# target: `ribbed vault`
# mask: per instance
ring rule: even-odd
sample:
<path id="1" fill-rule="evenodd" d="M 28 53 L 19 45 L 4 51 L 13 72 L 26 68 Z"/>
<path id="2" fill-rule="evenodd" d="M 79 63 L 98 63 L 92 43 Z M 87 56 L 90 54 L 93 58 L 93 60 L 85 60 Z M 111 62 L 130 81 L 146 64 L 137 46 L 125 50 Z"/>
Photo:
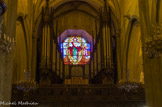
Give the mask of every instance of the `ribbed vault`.
<path id="1" fill-rule="evenodd" d="M 66 4 L 66 3 L 74 1 L 72 2 L 84 2 L 86 3 L 95 9 L 98 10 L 104 6 L 104 0 L 49 0 L 49 4 L 51 8 L 52 6 L 54 9 L 58 8 L 62 5 Z M 113 18 L 118 20 L 120 19 L 120 13 L 121 15 L 120 10 L 120 6 L 119 4 L 120 0 L 107 0 L 108 4 L 110 7 L 113 13 L 113 15 L 117 18 Z M 46 4 L 46 0 L 36 0 L 33 2 L 35 6 L 35 13 L 37 13 L 33 15 L 35 15 L 34 18 L 36 21 L 37 19 L 40 15 L 42 10 L 42 6 L 43 8 Z M 119 22 L 121 21 L 117 21 Z"/>

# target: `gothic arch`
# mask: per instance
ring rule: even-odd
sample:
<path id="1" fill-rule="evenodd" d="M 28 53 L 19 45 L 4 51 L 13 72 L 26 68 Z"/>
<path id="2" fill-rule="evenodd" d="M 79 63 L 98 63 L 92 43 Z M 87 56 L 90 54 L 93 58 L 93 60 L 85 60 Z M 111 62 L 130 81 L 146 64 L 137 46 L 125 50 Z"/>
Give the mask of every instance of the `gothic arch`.
<path id="1" fill-rule="evenodd" d="M 113 20 L 116 20 L 118 24 L 120 21 L 120 16 L 121 18 L 120 13 L 121 15 L 120 11 L 119 2 L 117 1 L 108 1 L 108 3 L 111 9 L 112 13 Z M 42 0 L 38 0 L 35 6 L 36 7 L 35 9 L 35 13 L 36 13 L 34 17 L 34 21 L 36 22 L 39 18 L 40 16 L 41 18 L 42 8 L 43 7 L 46 5 L 46 1 L 44 0 L 40 1 Z M 99 10 L 102 6 L 103 8 L 104 2 L 101 0 L 93 0 L 93 3 L 92 0 L 80 0 L 80 2 L 84 2 L 92 7 L 96 10 Z M 58 8 L 59 6 L 64 4 L 65 3 L 75 1 L 73 0 L 65 0 L 67 1 L 61 0 L 56 1 L 58 2 L 52 1 L 49 2 L 50 6 L 51 7 L 55 7 L 54 9 Z M 115 25 L 117 28 L 117 26 L 119 27 L 116 23 Z M 98 7 L 96 8 L 93 7 Z"/>
<path id="2" fill-rule="evenodd" d="M 16 44 L 15 42 L 16 46 L 15 45 L 16 49 L 15 47 L 16 51 L 15 56 L 16 65 L 15 65 L 17 69 L 14 69 L 13 79 L 14 81 L 12 82 L 18 82 L 19 80 L 23 80 L 25 76 L 23 73 L 24 72 L 28 69 L 28 56 L 27 43 L 26 36 L 26 32 L 22 16 L 20 16 L 17 18 L 16 29 L 16 38 L 15 36 Z"/>
<path id="3" fill-rule="evenodd" d="M 37 80 L 38 77 L 36 76 L 37 62 L 37 47 L 39 34 L 38 33 L 40 27 L 41 29 L 42 16 L 41 14 L 35 22 L 34 27 L 33 25 L 32 39 L 32 56 L 31 69 L 32 67 L 31 76 L 32 81 L 33 80 Z"/>
<path id="4" fill-rule="evenodd" d="M 139 20 L 137 16 L 132 16 L 130 19 L 127 30 L 125 40 L 124 44 L 125 42 L 125 49 L 123 49 L 124 51 L 123 50 L 124 57 L 123 61 L 125 61 L 123 64 L 124 68 L 123 69 L 123 76 L 122 74 L 123 78 L 127 79 L 126 78 L 126 72 L 127 74 L 130 68 L 129 66 L 131 62 L 132 65 L 134 70 L 136 68 L 134 67 L 135 66 L 136 62 L 136 58 L 133 57 L 137 56 L 136 57 L 138 56 L 136 54 L 143 51 L 141 49 L 139 45 L 138 48 L 140 48 L 140 50 L 138 49 L 136 49 L 137 43 L 141 45 L 141 37 L 139 33 L 136 38 L 135 35 L 132 35 L 132 31 L 133 33 L 135 28 L 137 30 L 138 31 L 135 31 L 140 33 L 140 29 Z M 134 55 L 131 59 L 134 59 L 130 62 L 129 58 L 130 59 L 130 52 L 132 52 L 132 51 L 134 52 L 138 52 L 135 54 L 131 54 Z M 134 49 L 132 50 L 130 51 L 130 49 Z M 134 65 L 134 66 L 133 67 L 133 63 Z M 136 28 L 134 27 L 138 27 Z M 135 39 L 132 39 L 133 38 Z"/>
<path id="5" fill-rule="evenodd" d="M 32 44 L 35 45 L 35 46 L 31 47 L 33 48 L 32 51 L 33 51 L 32 54 L 33 52 L 32 56 L 32 75 L 36 75 L 34 74 L 33 74 L 36 70 L 35 63 L 37 62 L 35 62 L 36 60 L 36 56 L 35 58 L 36 52 L 35 53 L 36 47 L 36 43 L 33 43 L 37 41 L 38 35 L 38 31 L 37 33 L 40 24 L 42 20 L 42 11 L 40 10 L 43 10 L 39 7 L 42 7 L 46 5 L 44 1 L 42 4 L 40 0 L 40 2 L 38 1 L 36 5 L 36 10 L 37 14 L 34 16 L 36 16 L 34 22 L 33 39 L 31 40 L 33 40 Z M 115 10 L 115 8 L 112 8 L 117 5 L 112 6 L 112 4 L 109 4 L 110 8 L 111 8 L 111 12 L 112 22 L 113 22 L 116 35 L 118 35 L 120 32 L 120 18 L 118 10 Z M 54 6 L 55 5 L 55 10 L 57 8 L 59 8 L 60 5 L 64 5 L 64 3 L 62 4 L 56 4 L 58 5 L 54 4 L 51 4 L 51 1 L 50 4 L 49 2 L 50 6 Z M 80 2 L 85 2 L 85 3 L 93 8 L 92 2 L 88 1 L 90 2 L 88 2 L 84 0 Z M 97 4 L 95 5 L 98 5 L 98 10 L 103 4 L 101 5 Z M 117 60 L 119 61 L 120 54 L 118 54 L 118 58 Z M 67 1 L 69 2 L 65 2 L 67 3 L 73 1 L 71 0 Z M 118 39 L 117 38 L 117 43 L 119 43 L 118 41 L 120 40 Z M 119 47 L 116 49 L 119 50 Z M 120 44 L 116 44 L 119 45 L 120 47 Z M 95 10 L 94 8 L 93 10 Z M 118 16 L 117 14 L 118 12 Z M 97 12 L 97 9 L 96 10 Z M 120 70 L 120 67 L 119 68 Z"/>
<path id="6" fill-rule="evenodd" d="M 25 45 L 26 50 L 27 64 L 27 68 L 29 68 L 29 60 L 28 62 L 29 58 L 29 57 L 28 53 L 29 55 L 28 48 L 29 50 L 28 45 L 28 39 L 26 31 L 27 31 L 26 28 L 24 21 L 23 16 L 19 16 L 17 19 L 17 21 L 19 21 L 22 27 L 24 33 Z"/>

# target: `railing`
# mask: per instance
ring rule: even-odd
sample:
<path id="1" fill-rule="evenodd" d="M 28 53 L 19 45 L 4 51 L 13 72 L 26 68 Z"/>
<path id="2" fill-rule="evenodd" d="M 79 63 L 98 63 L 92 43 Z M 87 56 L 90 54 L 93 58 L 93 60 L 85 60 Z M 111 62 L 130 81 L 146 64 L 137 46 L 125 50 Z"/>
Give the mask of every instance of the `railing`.
<path id="1" fill-rule="evenodd" d="M 119 104 L 120 106 L 121 101 L 123 104 L 127 104 L 128 103 L 142 106 L 145 105 L 145 93 L 144 88 L 142 85 L 136 89 L 128 91 L 122 90 L 117 87 L 117 85 L 52 85 L 44 86 L 38 85 L 37 89 L 28 93 L 28 96 L 23 96 L 23 92 L 19 90 L 16 89 L 15 85 L 13 85 L 12 96 L 12 101 L 20 101 L 25 100 L 38 102 L 41 104 L 49 104 L 62 103 L 60 104 L 68 103 L 70 104 L 78 102 L 83 103 L 92 103 L 103 102 L 104 104 L 108 104 L 114 102 L 114 104 Z"/>

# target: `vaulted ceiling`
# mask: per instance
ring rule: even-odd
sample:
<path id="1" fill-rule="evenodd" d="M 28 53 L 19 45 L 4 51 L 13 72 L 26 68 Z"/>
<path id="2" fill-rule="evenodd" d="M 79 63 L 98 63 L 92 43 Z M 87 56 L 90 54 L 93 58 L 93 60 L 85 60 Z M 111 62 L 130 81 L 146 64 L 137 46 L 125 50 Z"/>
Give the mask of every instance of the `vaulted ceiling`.
<path id="1" fill-rule="evenodd" d="M 48 0 L 18 0 L 18 14 L 23 13 L 25 17 L 25 15 L 29 15 L 30 18 L 33 15 L 34 22 L 36 22 L 41 13 L 42 9 L 46 4 L 46 1 Z M 83 2 L 86 3 L 97 10 L 100 10 L 98 9 L 104 6 L 104 0 L 49 0 L 49 5 L 55 9 L 61 6 L 62 5 L 67 3 L 71 1 Z M 123 0 L 107 0 L 108 4 L 111 8 L 112 12 L 113 10 L 113 15 L 115 16 L 118 21 L 119 22 L 121 15 L 121 1 Z"/>
<path id="2" fill-rule="evenodd" d="M 55 9 L 67 3 L 72 1 L 83 2 L 87 3 L 89 5 L 97 10 L 100 10 L 98 9 L 104 6 L 104 0 L 49 0 L 49 4 L 51 8 L 52 7 Z M 26 1 L 22 0 L 19 0 L 19 2 L 23 1 L 22 6 L 21 4 L 22 8 L 23 8 L 25 4 L 33 3 L 29 5 L 32 5 L 34 9 L 33 8 L 34 12 L 34 19 L 36 20 L 40 14 L 42 10 L 42 6 L 43 8 L 46 4 L 46 0 L 24 0 Z M 115 17 L 120 18 L 120 1 L 122 0 L 107 0 L 108 4 L 111 8 L 111 9 L 113 12 Z M 31 2 L 28 1 L 33 1 Z"/>

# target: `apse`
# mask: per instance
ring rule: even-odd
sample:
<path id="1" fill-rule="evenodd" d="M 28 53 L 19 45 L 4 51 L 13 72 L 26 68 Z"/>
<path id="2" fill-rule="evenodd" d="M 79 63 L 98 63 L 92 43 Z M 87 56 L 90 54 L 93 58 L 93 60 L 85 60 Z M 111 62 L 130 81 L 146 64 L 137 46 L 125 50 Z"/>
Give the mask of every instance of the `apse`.
<path id="1" fill-rule="evenodd" d="M 90 34 L 88 34 L 85 30 L 81 30 L 67 29 L 69 30 L 65 30 L 60 36 L 59 38 L 58 36 L 58 42 L 60 47 L 60 51 L 63 59 L 64 60 L 64 64 L 73 65 L 84 65 L 88 63 L 91 57 L 91 52 L 93 51 L 93 47 L 94 41 Z"/>

